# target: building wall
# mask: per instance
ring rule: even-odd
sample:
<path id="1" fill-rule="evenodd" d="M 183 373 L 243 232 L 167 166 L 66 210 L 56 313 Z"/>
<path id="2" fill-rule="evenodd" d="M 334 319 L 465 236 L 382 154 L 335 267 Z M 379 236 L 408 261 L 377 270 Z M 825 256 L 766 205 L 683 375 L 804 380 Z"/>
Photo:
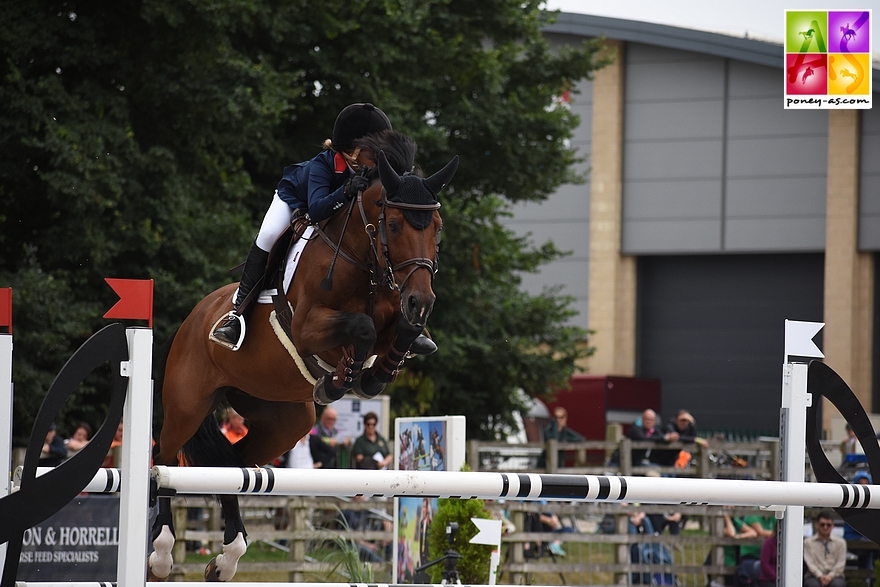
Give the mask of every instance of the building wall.
<path id="1" fill-rule="evenodd" d="M 693 253 L 823 251 L 825 243 L 825 209 L 827 112 L 808 110 L 781 113 L 782 86 L 779 72 L 771 68 L 692 52 L 628 43 L 626 68 L 623 252 L 631 255 Z"/>
<path id="2" fill-rule="evenodd" d="M 664 411 L 688 406 L 704 425 L 716 426 L 731 417 L 731 427 L 772 427 L 778 416 L 783 319 L 827 322 L 817 342 L 869 411 L 879 396 L 880 291 L 874 266 L 880 246 L 880 112 L 784 111 L 781 60 L 771 46 L 760 42 L 641 23 L 617 21 L 581 15 L 567 15 L 558 33 L 547 34 L 553 44 L 572 42 L 601 33 L 610 37 L 609 45 L 623 58 L 580 86 L 570 105 L 583 117 L 573 144 L 590 159 L 578 171 L 591 170 L 587 185 L 563 186 L 544 203 L 516 206 L 508 226 L 539 244 L 550 238 L 575 254 L 523 279 L 532 294 L 557 283 L 577 299 L 575 324 L 595 330 L 590 342 L 599 348 L 586 367 L 594 374 L 658 377 L 663 381 Z"/>

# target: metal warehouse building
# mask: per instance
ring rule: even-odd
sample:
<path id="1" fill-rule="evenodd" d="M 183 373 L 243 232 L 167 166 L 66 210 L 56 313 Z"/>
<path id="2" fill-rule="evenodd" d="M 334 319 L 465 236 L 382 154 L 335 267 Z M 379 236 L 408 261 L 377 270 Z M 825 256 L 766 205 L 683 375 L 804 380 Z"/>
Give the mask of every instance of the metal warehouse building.
<path id="1" fill-rule="evenodd" d="M 578 171 L 589 173 L 586 185 L 565 185 L 542 204 L 517 205 L 507 225 L 519 234 L 531 233 L 535 245 L 550 240 L 573 254 L 544 268 L 540 275 L 524 275 L 523 288 L 536 293 L 547 285 L 564 284 L 563 293 L 576 297 L 577 324 L 595 331 L 590 341 L 598 350 L 586 365 L 590 373 L 661 378 L 665 419 L 680 407 L 691 410 L 702 428 L 778 429 L 784 319 L 827 323 L 817 340 L 829 364 L 849 383 L 868 411 L 880 411 L 880 357 L 877 254 L 880 249 L 880 110 L 783 110 L 783 49 L 780 44 L 626 20 L 565 13 L 545 31 L 552 45 L 579 44 L 583 39 L 603 35 L 619 53 L 617 61 L 578 86 L 570 107 L 582 118 L 572 143 L 587 159 Z M 876 66 L 872 71 L 876 103 L 880 76 Z M 826 430 L 835 410 L 824 409 Z"/>

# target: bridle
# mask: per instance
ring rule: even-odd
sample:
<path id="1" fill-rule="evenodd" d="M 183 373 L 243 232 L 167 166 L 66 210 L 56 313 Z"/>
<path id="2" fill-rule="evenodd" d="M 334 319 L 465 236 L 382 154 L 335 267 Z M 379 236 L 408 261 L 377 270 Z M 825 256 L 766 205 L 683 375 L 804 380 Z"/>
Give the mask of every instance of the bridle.
<path id="1" fill-rule="evenodd" d="M 334 252 L 354 266 L 370 274 L 371 297 L 378 293 L 378 288 L 383 285 L 394 291 L 400 291 L 419 267 L 430 270 L 432 279 L 439 269 L 439 254 L 440 230 L 437 231 L 434 258 L 412 257 L 393 266 L 390 256 L 387 234 L 386 209 L 393 208 L 409 211 L 436 211 L 442 206 L 439 202 L 428 204 L 418 204 L 389 200 L 384 186 L 381 186 L 381 198 L 375 202 L 380 209 L 376 227 L 368 218 L 364 209 L 363 192 L 359 192 L 357 197 L 350 203 L 345 223 L 340 234 L 338 243 L 334 243 L 319 225 L 316 229 L 317 233 Z M 355 204 L 357 204 L 369 242 L 369 258 L 366 264 L 342 250 L 342 242 L 349 218 L 352 214 Z M 396 279 L 395 273 L 407 267 L 413 267 L 399 284 Z"/>
<path id="2" fill-rule="evenodd" d="M 409 211 L 431 211 L 438 210 L 442 205 L 438 202 L 427 204 L 416 204 L 389 200 L 384 186 L 381 187 L 381 199 L 375 203 L 380 207 L 378 222 L 378 242 L 376 236 L 376 228 L 368 222 L 364 209 L 361 194 L 358 198 L 359 209 L 371 244 L 371 257 L 376 260 L 381 255 L 384 262 L 384 270 L 378 285 L 387 285 L 390 289 L 400 291 L 415 271 L 421 267 L 428 269 L 431 273 L 432 279 L 439 269 L 439 254 L 440 230 L 436 233 L 435 254 L 433 259 L 421 257 L 414 257 L 392 266 L 389 252 L 387 235 L 386 208 L 394 208 Z M 413 266 L 400 285 L 396 283 L 395 272 L 409 266 Z"/>

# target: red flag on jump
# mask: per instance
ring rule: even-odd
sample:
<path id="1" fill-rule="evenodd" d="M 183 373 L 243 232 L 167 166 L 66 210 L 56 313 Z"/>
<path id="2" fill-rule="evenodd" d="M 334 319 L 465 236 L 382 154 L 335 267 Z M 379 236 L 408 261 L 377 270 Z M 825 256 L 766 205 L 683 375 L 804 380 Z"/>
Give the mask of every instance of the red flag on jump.
<path id="1" fill-rule="evenodd" d="M 0 327 L 8 327 L 8 334 L 12 334 L 12 288 L 0 288 Z"/>
<path id="2" fill-rule="evenodd" d="M 153 287 L 154 283 L 152 279 L 146 280 L 107 278 L 105 280 L 121 299 L 104 315 L 104 318 L 135 319 L 148 319 L 148 326 L 152 329 L 153 293 Z"/>

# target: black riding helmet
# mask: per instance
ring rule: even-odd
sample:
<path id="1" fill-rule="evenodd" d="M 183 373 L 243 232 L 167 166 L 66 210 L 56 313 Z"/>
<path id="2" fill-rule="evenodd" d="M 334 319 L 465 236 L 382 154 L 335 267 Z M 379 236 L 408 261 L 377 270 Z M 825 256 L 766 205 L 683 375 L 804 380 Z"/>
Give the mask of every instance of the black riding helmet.
<path id="1" fill-rule="evenodd" d="M 392 126 L 388 118 L 383 111 L 369 103 L 354 103 L 343 109 L 336 119 L 331 140 L 333 149 L 339 151 L 351 148 L 353 141 L 364 136 L 386 130 L 391 130 Z"/>

